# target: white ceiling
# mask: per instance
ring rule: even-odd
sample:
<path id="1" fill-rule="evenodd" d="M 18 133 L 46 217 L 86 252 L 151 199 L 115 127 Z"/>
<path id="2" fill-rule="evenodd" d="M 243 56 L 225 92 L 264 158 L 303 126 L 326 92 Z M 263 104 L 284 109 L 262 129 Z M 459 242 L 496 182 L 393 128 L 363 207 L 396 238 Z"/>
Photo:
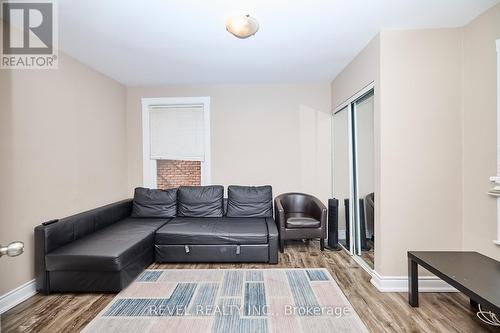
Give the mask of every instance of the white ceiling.
<path id="1" fill-rule="evenodd" d="M 124 84 L 131 86 L 165 84 L 310 82 L 332 80 L 381 29 L 394 29 L 462 26 L 500 0 L 323 0 L 296 1 L 290 0 L 149 0 L 145 1 L 129 0 L 59 0 L 59 26 L 60 48 L 81 61 Z M 256 17 L 260 24 L 260 31 L 253 37 L 241 41 L 225 31 L 224 21 L 229 15 L 248 13 Z"/>

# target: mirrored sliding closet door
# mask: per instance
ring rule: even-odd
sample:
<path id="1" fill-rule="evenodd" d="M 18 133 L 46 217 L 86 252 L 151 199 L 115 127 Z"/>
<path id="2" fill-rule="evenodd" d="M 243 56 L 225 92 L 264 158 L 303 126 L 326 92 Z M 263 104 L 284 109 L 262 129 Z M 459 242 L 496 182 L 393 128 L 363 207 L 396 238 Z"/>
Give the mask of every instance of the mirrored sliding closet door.
<path id="1" fill-rule="evenodd" d="M 356 234 L 358 243 L 356 249 L 356 254 L 360 256 L 368 266 L 372 269 L 374 268 L 374 243 L 375 239 L 374 234 L 374 173 L 374 95 L 372 91 L 355 101 L 353 110 L 354 124 L 354 149 L 355 147 L 354 159 L 356 168 L 355 173 L 357 205 Z"/>
<path id="2" fill-rule="evenodd" d="M 333 197 L 339 200 L 338 209 L 338 230 L 339 244 L 352 255 L 362 259 L 368 269 L 374 269 L 374 206 L 375 201 L 374 188 L 374 92 L 373 87 L 369 86 L 337 108 L 333 115 Z"/>

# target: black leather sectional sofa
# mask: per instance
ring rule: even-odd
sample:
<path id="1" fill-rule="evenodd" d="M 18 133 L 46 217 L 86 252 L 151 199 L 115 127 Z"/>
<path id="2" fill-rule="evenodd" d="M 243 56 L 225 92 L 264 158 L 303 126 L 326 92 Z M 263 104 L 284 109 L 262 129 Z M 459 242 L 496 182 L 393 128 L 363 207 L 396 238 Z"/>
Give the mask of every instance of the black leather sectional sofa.
<path id="1" fill-rule="evenodd" d="M 275 265 L 278 261 L 278 230 L 273 218 L 272 191 L 270 186 L 252 187 L 228 186 L 228 198 L 224 200 L 224 188 L 220 186 L 198 186 L 167 190 L 155 190 L 137 188 L 133 199 L 125 200 L 65 218 L 47 222 L 35 228 L 35 265 L 37 290 L 46 294 L 53 292 L 117 292 L 125 287 L 152 262 L 267 262 Z"/>

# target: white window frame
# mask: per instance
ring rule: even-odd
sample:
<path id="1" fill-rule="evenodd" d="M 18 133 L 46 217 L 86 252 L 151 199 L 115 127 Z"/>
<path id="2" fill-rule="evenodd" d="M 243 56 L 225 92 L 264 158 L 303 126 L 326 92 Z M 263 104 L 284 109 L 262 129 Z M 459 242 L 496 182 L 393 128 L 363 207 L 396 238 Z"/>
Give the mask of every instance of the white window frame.
<path id="1" fill-rule="evenodd" d="M 143 186 L 149 188 L 157 188 L 157 167 L 156 160 L 150 159 L 150 115 L 149 111 L 152 106 L 164 106 L 168 107 L 183 106 L 202 106 L 204 114 L 204 133 L 205 159 L 201 163 L 201 185 L 207 185 L 211 184 L 211 143 L 210 120 L 210 97 L 162 97 L 160 98 L 142 98 L 142 128 L 143 134 L 142 138 L 143 144 Z"/>

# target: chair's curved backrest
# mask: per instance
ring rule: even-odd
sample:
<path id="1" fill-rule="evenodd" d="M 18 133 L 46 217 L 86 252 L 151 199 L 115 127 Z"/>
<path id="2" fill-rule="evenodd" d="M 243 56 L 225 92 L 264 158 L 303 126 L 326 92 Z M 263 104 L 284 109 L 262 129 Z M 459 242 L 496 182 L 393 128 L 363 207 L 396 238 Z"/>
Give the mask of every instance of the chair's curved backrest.
<path id="1" fill-rule="evenodd" d="M 314 197 L 310 195 L 302 193 L 286 193 L 280 195 L 279 198 L 283 206 L 285 213 L 308 213 L 310 210 L 312 200 L 313 202 Z"/>

